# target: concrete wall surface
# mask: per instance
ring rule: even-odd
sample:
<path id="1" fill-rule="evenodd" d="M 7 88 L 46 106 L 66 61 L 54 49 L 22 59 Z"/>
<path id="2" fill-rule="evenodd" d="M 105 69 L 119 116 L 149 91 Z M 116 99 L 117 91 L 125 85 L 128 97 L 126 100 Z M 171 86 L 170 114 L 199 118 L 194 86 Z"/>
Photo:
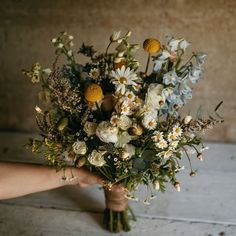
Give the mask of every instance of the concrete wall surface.
<path id="1" fill-rule="evenodd" d="M 133 32 L 131 40 L 140 44 L 148 37 L 156 37 L 163 42 L 166 35 L 173 35 L 179 37 L 184 37 L 192 43 L 192 50 L 205 51 L 208 55 L 205 71 L 205 78 L 194 88 L 194 98 L 189 104 L 187 109 L 193 114 L 200 104 L 206 112 L 214 109 L 218 102 L 225 101 L 221 112 L 225 120 L 224 124 L 216 128 L 204 137 L 209 141 L 236 142 L 236 89 L 235 66 L 236 49 L 235 45 L 236 39 L 235 25 L 236 21 L 236 0 L 128 0 L 117 0 L 113 1 L 105 0 L 76 0 L 42 0 L 38 1 L 22 0 L 1 0 L 0 5 L 0 130 L 31 132 L 37 130 L 34 115 L 34 108 L 37 103 L 37 92 L 39 88 L 34 86 L 21 75 L 21 69 L 30 67 L 32 62 L 39 61 L 46 67 L 51 65 L 54 50 L 49 40 L 62 31 L 67 31 L 75 37 L 75 47 L 79 48 L 82 42 L 92 43 L 98 50 L 104 50 L 106 46 L 112 31 L 122 29 L 124 32 L 129 29 Z M 145 65 L 146 55 L 141 49 L 137 56 Z"/>

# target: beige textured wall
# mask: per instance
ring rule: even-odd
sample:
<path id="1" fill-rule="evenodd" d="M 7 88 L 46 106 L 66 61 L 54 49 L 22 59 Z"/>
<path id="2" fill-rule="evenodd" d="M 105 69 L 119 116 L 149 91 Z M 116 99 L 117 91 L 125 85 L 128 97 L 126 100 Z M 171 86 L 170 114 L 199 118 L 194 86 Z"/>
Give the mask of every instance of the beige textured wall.
<path id="1" fill-rule="evenodd" d="M 84 41 L 91 43 L 99 50 L 103 50 L 107 44 L 107 40 L 111 32 L 118 29 L 124 30 L 131 29 L 133 33 L 132 40 L 141 44 L 145 38 L 152 36 L 164 40 L 166 35 L 184 36 L 187 40 L 191 41 L 195 50 L 205 50 L 208 55 L 205 73 L 205 79 L 194 88 L 194 99 L 190 102 L 188 109 L 193 112 L 199 105 L 203 105 L 204 109 L 213 109 L 220 100 L 224 100 L 224 106 L 222 112 L 226 120 L 224 124 L 205 136 L 209 140 L 236 142 L 236 93 L 235 62 L 236 52 L 235 48 L 236 36 L 235 28 L 236 18 L 236 0 L 230 0 L 152 0 L 115 0 L 111 1 L 105 0 L 88 0 L 84 1 L 78 0 L 43 0 L 37 1 L 23 0 L 19 1 L 7 0 L 1 0 L 0 5 L 0 130 L 35 131 L 36 127 L 34 117 L 34 107 L 37 102 L 37 87 L 33 87 L 21 74 L 20 69 L 29 67 L 33 61 L 39 61 L 46 66 L 50 66 L 53 55 L 50 39 L 60 31 L 66 30 L 75 36 L 75 42 L 78 46 Z M 140 49 L 138 57 L 141 61 L 144 55 Z"/>

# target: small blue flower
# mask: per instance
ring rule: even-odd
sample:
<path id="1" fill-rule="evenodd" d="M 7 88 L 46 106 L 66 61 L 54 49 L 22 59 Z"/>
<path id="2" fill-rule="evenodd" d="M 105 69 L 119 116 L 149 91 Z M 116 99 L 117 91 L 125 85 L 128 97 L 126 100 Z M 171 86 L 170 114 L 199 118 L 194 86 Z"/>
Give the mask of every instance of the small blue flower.
<path id="1" fill-rule="evenodd" d="M 205 60 L 206 60 L 207 54 L 202 52 L 198 52 L 200 53 L 196 53 L 196 61 L 199 66 L 202 66 L 200 65 L 204 64 Z"/>
<path id="2" fill-rule="evenodd" d="M 164 62 L 163 60 L 158 60 L 154 61 L 154 66 L 153 71 L 156 72 L 161 70 L 162 68 L 162 66 Z"/>
<path id="3" fill-rule="evenodd" d="M 188 83 L 182 83 L 180 84 L 178 90 L 179 88 L 179 92 L 181 95 L 181 97 L 184 103 L 186 103 L 186 99 L 192 99 L 192 89 L 186 84 Z"/>
<path id="4" fill-rule="evenodd" d="M 169 85 L 169 84 L 176 85 L 180 80 L 180 79 L 177 75 L 175 71 L 172 71 L 168 72 L 163 76 L 163 80 L 164 84 Z"/>
<path id="5" fill-rule="evenodd" d="M 189 71 L 188 78 L 193 84 L 194 84 L 198 82 L 198 80 L 202 78 L 202 71 L 200 67 L 194 67 Z"/>

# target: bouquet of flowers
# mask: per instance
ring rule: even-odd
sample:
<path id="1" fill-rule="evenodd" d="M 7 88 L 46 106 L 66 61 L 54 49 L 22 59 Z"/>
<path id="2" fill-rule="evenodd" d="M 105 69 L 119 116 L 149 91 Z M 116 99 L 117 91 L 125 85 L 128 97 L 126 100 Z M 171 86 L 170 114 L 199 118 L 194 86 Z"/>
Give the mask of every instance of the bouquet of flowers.
<path id="1" fill-rule="evenodd" d="M 113 232 L 126 231 L 130 230 L 128 210 L 135 217 L 128 205 L 128 199 L 136 200 L 135 193 L 139 184 L 147 185 L 147 196 L 143 202 L 147 205 L 155 195 L 154 190 L 164 191 L 167 182 L 171 183 L 177 191 L 180 191 L 180 184 L 175 176 L 182 168 L 180 161 L 182 157 L 186 157 L 190 165 L 190 177 L 196 174 L 191 164 L 189 151 L 194 150 L 198 159 L 203 161 L 202 152 L 205 148 L 198 133 L 206 130 L 223 121 L 217 111 L 222 102 L 215 108 L 214 114 L 207 117 L 193 117 L 189 115 L 181 117 L 179 111 L 192 97 L 192 90 L 190 86 L 201 80 L 206 53 L 194 52 L 188 60 L 184 59 L 184 54 L 190 43 L 182 38 L 178 39 L 168 36 L 166 45 L 162 45 L 157 39 L 149 38 L 144 41 L 143 48 L 147 55 L 147 63 L 145 71 L 140 71 L 140 65 L 134 54 L 139 48 L 138 44 L 129 43 L 130 31 L 123 36 L 118 32 L 114 32 L 111 36 L 107 47 L 104 53 L 97 53 L 92 46 L 82 44 L 77 53 L 88 58 L 87 63 L 81 64 L 77 61 L 73 47 L 73 36 L 63 31 L 57 38 L 52 38 L 52 43 L 55 48 L 55 60 L 50 68 L 42 68 L 39 63 L 35 63 L 30 70 L 24 70 L 23 73 L 35 83 L 40 83 L 42 89 L 39 93 L 39 97 L 42 102 L 40 107 L 36 106 L 36 120 L 41 133 L 42 139 L 31 139 L 29 145 L 34 153 L 39 153 L 45 157 L 49 164 L 59 170 L 64 169 L 70 166 L 84 167 L 103 178 L 106 203 L 106 208 L 104 212 L 104 221 L 106 228 Z M 113 185 L 122 185 L 122 191 L 111 191 Z M 61 56 L 65 56 L 67 60 L 66 64 L 58 62 Z M 154 66 L 149 74 L 148 69 L 151 62 Z M 63 176 L 62 181 L 70 181 L 69 177 Z"/>

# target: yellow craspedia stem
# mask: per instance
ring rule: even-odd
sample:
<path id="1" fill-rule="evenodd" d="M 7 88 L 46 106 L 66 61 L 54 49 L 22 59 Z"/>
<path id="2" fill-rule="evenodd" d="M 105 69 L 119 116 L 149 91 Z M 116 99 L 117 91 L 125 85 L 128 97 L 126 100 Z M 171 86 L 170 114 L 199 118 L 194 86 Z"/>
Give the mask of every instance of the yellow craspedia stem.
<path id="1" fill-rule="evenodd" d="M 95 84 L 90 84 L 85 90 L 84 94 L 85 98 L 88 102 L 97 102 L 101 100 L 103 96 L 103 92 L 101 87 L 99 85 Z"/>
<path id="2" fill-rule="evenodd" d="M 143 44 L 143 47 L 145 51 L 151 54 L 153 54 L 159 52 L 161 48 L 161 46 L 160 42 L 156 39 L 153 38 L 149 38 L 145 40 Z"/>

